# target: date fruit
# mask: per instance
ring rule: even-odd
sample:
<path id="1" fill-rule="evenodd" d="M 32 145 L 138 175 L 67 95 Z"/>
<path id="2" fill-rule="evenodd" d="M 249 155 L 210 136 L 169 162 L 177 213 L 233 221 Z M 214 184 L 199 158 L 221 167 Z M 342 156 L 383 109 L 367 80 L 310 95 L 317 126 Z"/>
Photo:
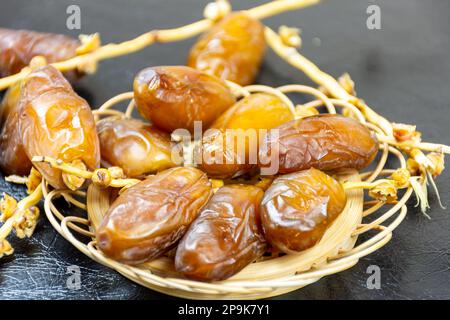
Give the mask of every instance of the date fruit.
<path id="1" fill-rule="evenodd" d="M 0 76 L 5 77 L 20 72 L 22 68 L 29 64 L 33 57 L 38 56 L 42 56 L 46 59 L 48 63 L 52 63 L 66 60 L 76 56 L 76 50 L 80 45 L 80 41 L 64 35 L 58 34 L 43 33 L 26 30 L 16 30 L 0 28 Z M 75 70 L 66 74 L 73 78 L 80 75 Z"/>
<path id="2" fill-rule="evenodd" d="M 224 18 L 203 35 L 193 47 L 188 58 L 188 66 L 192 67 L 216 76 L 223 79 L 231 81 L 244 86 L 253 83 L 263 59 L 266 47 L 266 43 L 264 33 L 264 26 L 257 20 L 242 12 L 230 14 Z"/>
<path id="3" fill-rule="evenodd" d="M 76 94 L 69 83 L 60 72 L 51 66 L 45 66 L 34 71 L 24 79 L 20 101 L 20 114 L 19 127 L 24 149 L 30 160 L 35 156 L 47 156 L 61 160 L 67 163 L 72 163 L 80 160 L 90 171 L 98 168 L 100 160 L 100 147 L 93 115 L 88 103 L 82 98 Z M 36 167 L 50 184 L 55 188 L 67 188 L 62 178 L 61 170 L 51 167 L 45 163 L 35 163 Z"/>
<path id="4" fill-rule="evenodd" d="M 256 129 L 270 129 L 281 125 L 294 119 L 294 116 L 287 105 L 279 98 L 274 95 L 263 93 L 255 93 L 243 98 L 222 114 L 211 126 L 211 128 L 222 129 Z"/>
<path id="5" fill-rule="evenodd" d="M 175 130 L 181 128 L 187 129 L 192 132 L 194 128 L 194 121 L 201 121 L 204 129 L 208 128 L 214 120 L 235 103 L 235 98 L 225 82 L 216 77 L 185 66 L 163 66 L 143 69 L 136 77 L 134 81 L 134 94 L 137 107 L 142 116 L 153 123 L 161 129 L 170 133 Z"/>
<path id="6" fill-rule="evenodd" d="M 199 168 L 213 178 L 222 179 L 234 178 L 244 174 L 252 170 L 255 166 L 255 164 L 251 164 L 245 152 L 245 135 L 232 133 L 222 130 L 214 129 L 212 130 L 207 130 L 202 138 L 201 152 L 202 160 L 198 165 Z M 238 140 L 242 141 L 240 146 Z"/>
<path id="7" fill-rule="evenodd" d="M 265 135 L 266 131 L 294 119 L 294 117 L 288 106 L 276 96 L 264 93 L 256 93 L 242 99 L 226 111 L 212 124 L 210 128 L 220 130 L 220 132 L 205 132 L 202 145 L 204 151 L 203 158 L 213 153 L 213 149 L 219 151 L 223 154 L 222 164 L 203 161 L 199 167 L 213 177 L 220 178 L 232 178 L 250 171 L 257 163 L 259 143 L 261 134 Z M 245 151 L 240 147 L 238 143 L 245 144 Z M 232 131 L 225 132 L 228 129 L 232 129 Z M 233 140 L 231 144 L 226 142 Z"/>
<path id="8" fill-rule="evenodd" d="M 267 189 L 261 204 L 261 219 L 266 239 L 271 245 L 285 253 L 293 253 L 302 251 L 315 245 L 322 237 L 328 227 L 343 210 L 346 204 L 346 194 L 341 184 L 331 177 L 316 169 L 310 169 L 281 176 L 274 180 L 273 184 Z"/>
<path id="9" fill-rule="evenodd" d="M 158 129 L 154 125 L 145 123 L 141 121 L 133 119 L 114 119 L 108 118 L 100 121 L 97 125 L 97 129 L 99 137 L 102 158 L 112 165 L 121 167 L 128 177 L 138 177 L 150 173 L 154 173 L 175 166 L 171 159 L 171 142 L 169 134 Z"/>
<path id="10" fill-rule="evenodd" d="M 359 170 L 368 166 L 376 156 L 378 149 L 378 143 L 375 135 L 364 126 L 352 118 L 339 115 L 323 114 L 295 120 L 277 127 L 278 131 L 278 137 L 268 134 L 259 151 L 259 160 L 266 159 L 271 156 L 272 146 L 278 149 L 279 159 L 279 173 L 283 174 L 313 168 L 325 171 L 336 171 L 346 169 L 354 169 Z"/>
<path id="11" fill-rule="evenodd" d="M 157 258 L 172 248 L 186 232 L 190 224 L 198 215 L 201 209 L 206 204 L 212 193 L 211 185 L 205 173 L 192 167 L 177 167 L 165 170 L 133 186 L 120 195 L 111 205 L 96 233 L 97 243 L 102 252 L 114 260 L 129 264 L 137 264 Z"/>
<path id="12" fill-rule="evenodd" d="M 204 281 L 220 280 L 227 279 L 261 256 L 265 251 L 266 245 L 260 223 L 260 203 L 264 193 L 260 188 L 249 185 L 235 185 L 227 185 L 219 189 L 213 196 L 197 218 L 191 225 L 178 246 L 175 258 L 175 266 L 177 271 L 183 273 L 186 277 Z"/>
<path id="13" fill-rule="evenodd" d="M 16 175 L 25 176 L 29 174 L 32 166 L 32 164 L 25 151 L 22 141 L 22 137 L 19 128 L 19 122 L 20 114 L 19 101 L 21 84 L 18 82 L 9 88 L 5 95 L 2 102 L 1 109 L 2 114 L 1 119 L 0 148 L 0 167 L 3 173 L 7 175 Z"/>

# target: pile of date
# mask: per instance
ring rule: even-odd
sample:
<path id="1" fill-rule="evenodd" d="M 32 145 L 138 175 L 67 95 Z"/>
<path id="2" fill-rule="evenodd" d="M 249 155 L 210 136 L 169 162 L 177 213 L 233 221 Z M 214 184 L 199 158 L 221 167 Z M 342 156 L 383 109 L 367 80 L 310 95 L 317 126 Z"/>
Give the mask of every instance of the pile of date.
<path id="1" fill-rule="evenodd" d="M 75 72 L 61 73 L 49 64 L 35 68 L 19 83 L 10 88 L 2 102 L 0 149 L 0 168 L 5 175 L 27 176 L 33 166 L 53 189 L 85 188 L 49 163 L 30 161 L 37 156 L 48 156 L 84 170 L 98 171 L 101 163 L 122 168 L 124 177 L 142 180 L 117 195 L 96 232 L 97 246 L 106 256 L 122 263 L 136 265 L 167 255 L 173 257 L 176 270 L 188 278 L 203 281 L 223 280 L 232 276 L 249 264 L 269 253 L 280 255 L 301 252 L 316 244 L 346 205 L 346 196 L 343 186 L 330 175 L 347 169 L 360 170 L 372 162 L 378 152 L 378 143 L 373 133 L 354 119 L 340 115 L 320 114 L 296 119 L 289 107 L 280 97 L 267 93 L 255 93 L 237 100 L 225 79 L 244 86 L 253 83 L 265 53 L 264 26 L 244 13 L 233 13 L 225 18 L 202 36 L 189 53 L 187 66 L 163 66 L 146 68 L 136 75 L 133 86 L 135 103 L 143 119 L 109 117 L 96 121 L 88 103 L 73 90 L 70 83 L 82 75 Z M 43 56 L 48 63 L 67 59 L 75 55 L 77 40 L 59 35 L 0 29 L 0 76 L 13 74 L 29 64 L 34 56 Z M 195 121 L 201 122 L 204 132 L 201 141 L 201 152 L 223 156 L 222 163 L 204 161 L 194 167 L 173 162 L 171 133 L 180 128 L 193 133 Z M 244 159 L 240 159 L 236 149 L 218 141 L 227 141 L 222 137 L 228 129 L 265 129 L 268 133 L 263 137 L 258 137 L 256 163 L 245 162 L 250 156 L 250 143 L 245 144 Z M 258 160 L 277 155 L 277 170 L 270 176 L 260 180 L 260 173 L 266 164 Z M 214 181 L 222 181 L 221 186 L 214 185 Z M 278 134 L 271 134 L 273 128 Z"/>

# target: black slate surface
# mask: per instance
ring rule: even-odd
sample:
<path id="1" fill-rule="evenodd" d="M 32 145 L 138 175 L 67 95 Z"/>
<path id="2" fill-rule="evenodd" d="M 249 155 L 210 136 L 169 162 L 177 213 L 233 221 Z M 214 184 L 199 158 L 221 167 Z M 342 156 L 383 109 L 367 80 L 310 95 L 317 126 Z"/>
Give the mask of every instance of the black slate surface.
<path id="1" fill-rule="evenodd" d="M 326 2 L 318 6 L 299 11 L 286 13 L 266 20 L 267 24 L 274 27 L 284 24 L 303 28 L 303 53 L 314 60 L 320 67 L 335 76 L 349 72 L 357 84 L 358 93 L 381 113 L 393 121 L 417 124 L 425 140 L 450 144 L 449 106 L 450 90 L 450 19 L 450 0 L 389 0 L 367 1 L 340 0 Z M 439 208 L 435 196 L 431 195 L 431 220 L 426 219 L 414 206 L 414 201 L 410 202 L 407 218 L 395 231 L 392 241 L 382 249 L 364 258 L 352 269 L 323 279 L 301 290 L 276 298 L 283 299 L 450 299 L 450 213 Z M 33 238 L 22 241 L 12 240 L 16 253 L 0 260 L 0 299 L 140 299 L 171 298 L 139 286 L 108 269 L 88 259 L 57 234 L 46 219 L 42 216 Z M 79 31 L 66 30 L 66 7 L 71 4 L 78 4 L 81 9 L 82 33 L 100 32 L 105 43 L 127 39 L 154 28 L 166 28 L 183 25 L 199 19 L 206 1 L 194 0 L 2 0 L 0 7 L 0 27 L 31 29 L 77 35 Z M 153 46 L 135 54 L 103 62 L 95 75 L 84 78 L 75 88 L 95 107 L 114 95 L 130 90 L 134 73 L 148 65 L 183 64 L 193 40 Z M 310 83 L 307 78 L 270 52 L 267 57 L 258 82 L 270 85 L 279 85 L 291 83 Z M 381 30 L 368 30 L 366 9 L 372 3 L 381 7 Z M 381 289 L 369 290 L 366 286 L 369 265 L 378 265 L 381 271 Z M 81 269 L 81 288 L 77 290 L 67 288 L 67 268 L 74 265 Z M 448 203 L 450 174 L 446 171 L 437 181 L 444 202 Z M 6 183 L 0 178 L 0 192 L 6 192 L 20 198 L 25 195 L 24 188 Z M 235 8 L 250 8 L 262 1 L 232 1 Z M 314 38 L 320 38 L 320 47 Z"/>

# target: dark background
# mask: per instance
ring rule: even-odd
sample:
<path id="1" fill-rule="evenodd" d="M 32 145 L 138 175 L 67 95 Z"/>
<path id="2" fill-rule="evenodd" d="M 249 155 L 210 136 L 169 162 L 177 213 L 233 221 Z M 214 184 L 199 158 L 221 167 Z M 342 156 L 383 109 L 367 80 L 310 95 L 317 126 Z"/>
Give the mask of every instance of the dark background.
<path id="1" fill-rule="evenodd" d="M 335 0 L 302 10 L 282 14 L 264 21 L 274 28 L 282 24 L 303 28 L 303 54 L 315 61 L 322 69 L 336 76 L 348 71 L 357 83 L 357 93 L 380 113 L 397 122 L 417 124 L 425 140 L 450 144 L 449 106 L 450 90 L 450 19 L 450 0 L 395 0 L 375 1 Z M 395 231 L 392 241 L 380 250 L 360 260 L 359 264 L 350 270 L 327 277 L 307 287 L 275 299 L 450 299 L 450 213 L 439 208 L 435 196 L 431 195 L 430 221 L 414 207 L 414 200 L 410 201 L 408 214 L 405 220 Z M 55 232 L 43 214 L 34 236 L 25 240 L 11 240 L 15 250 L 14 255 L 0 260 L 0 297 L 6 299 L 151 299 L 168 297 L 139 286 L 84 256 Z M 124 41 L 151 29 L 180 26 L 200 19 L 206 1 L 189 0 L 2 0 L 0 7 L 0 27 L 30 29 L 76 35 L 80 32 L 66 29 L 66 7 L 72 3 L 81 6 L 82 33 L 100 32 L 104 43 Z M 97 74 L 84 78 L 75 88 L 95 108 L 112 96 L 130 90 L 134 74 L 145 66 L 183 64 L 194 39 L 181 42 L 152 46 L 138 53 L 102 62 Z M 306 77 L 269 52 L 257 82 L 270 85 L 310 82 Z M 371 3 L 381 6 L 382 30 L 368 30 L 366 26 L 366 9 Z M 381 290 L 370 290 L 366 288 L 367 267 L 374 264 L 381 268 Z M 66 287 L 67 269 L 71 264 L 81 267 L 81 290 L 71 290 Z M 444 204 L 449 197 L 450 173 L 445 172 L 437 181 Z M 24 188 L 3 182 L 1 177 L 0 191 L 9 193 L 19 198 L 25 196 Z M 231 1 L 237 10 L 252 7 L 264 1 Z M 317 45 L 313 38 L 321 38 L 321 45 Z"/>

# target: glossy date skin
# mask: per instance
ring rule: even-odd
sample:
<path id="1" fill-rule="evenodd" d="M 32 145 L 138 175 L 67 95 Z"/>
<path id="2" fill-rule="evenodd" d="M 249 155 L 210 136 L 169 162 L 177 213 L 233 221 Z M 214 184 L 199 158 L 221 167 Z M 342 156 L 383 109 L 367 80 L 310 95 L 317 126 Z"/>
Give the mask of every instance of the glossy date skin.
<path id="1" fill-rule="evenodd" d="M 100 141 L 101 153 L 102 158 L 112 165 L 121 167 L 128 177 L 139 177 L 145 174 L 154 173 L 175 166 L 171 159 L 171 142 L 169 134 L 158 129 L 154 125 L 133 119 L 110 119 L 102 119 L 97 125 L 97 129 Z"/>
<path id="2" fill-rule="evenodd" d="M 51 66 L 45 66 L 34 71 L 24 79 L 20 101 L 20 116 L 19 127 L 25 152 L 30 160 L 35 156 L 47 156 L 61 160 L 67 163 L 71 163 L 76 160 L 82 161 L 90 171 L 98 168 L 100 160 L 100 147 L 93 115 L 88 104 L 84 99 L 77 95 L 68 82 L 60 72 Z M 59 189 L 67 188 L 63 181 L 60 169 L 51 168 L 47 163 L 35 163 L 36 167 L 52 186 Z"/>
<path id="3" fill-rule="evenodd" d="M 312 169 L 296 172 L 278 177 L 266 191 L 261 204 L 261 219 L 266 239 L 271 245 L 285 253 L 293 253 L 305 250 L 315 245 L 321 238 L 330 225 L 343 210 L 346 204 L 346 194 L 340 183 L 319 170 L 312 168 Z"/>
<path id="4" fill-rule="evenodd" d="M 178 246 L 175 258 L 175 266 L 177 271 L 183 273 L 186 277 L 203 281 L 224 280 L 237 273 L 250 263 L 262 256 L 265 251 L 266 245 L 260 223 L 260 202 L 263 196 L 263 192 L 260 188 L 249 185 L 239 185 L 227 185 L 219 189 L 213 196 L 197 218 L 191 225 Z"/>
<path id="5" fill-rule="evenodd" d="M 313 168 L 325 171 L 337 171 L 347 169 L 354 169 L 359 170 L 368 166 L 376 156 L 378 149 L 377 137 L 364 126 L 355 120 L 341 115 L 323 114 L 295 120 L 277 127 L 280 136 L 276 138 L 268 134 L 259 151 L 259 159 L 267 158 L 271 153 L 271 146 L 278 146 L 279 156 L 279 169 L 278 173 L 283 174 Z"/>
<path id="6" fill-rule="evenodd" d="M 213 177 L 220 178 L 232 178 L 241 175 L 250 171 L 256 164 L 260 138 L 260 134 L 266 134 L 259 129 L 269 130 L 294 119 L 294 117 L 288 106 L 276 96 L 263 93 L 256 93 L 242 99 L 226 111 L 212 124 L 210 128 L 221 130 L 221 133 L 212 133 L 206 132 L 204 136 L 202 144 L 205 156 L 212 153 L 213 148 L 220 150 L 224 154 L 222 164 L 202 162 L 200 168 Z M 227 143 L 217 143 L 220 134 L 222 135 L 222 140 L 226 142 L 226 138 L 234 139 L 226 134 L 226 129 L 233 129 L 237 138 L 234 141 L 235 149 L 230 148 Z M 245 142 L 245 153 L 240 153 L 237 148 L 239 139 Z M 235 129 L 249 130 L 248 133 L 238 131 Z M 255 160 L 251 162 L 251 155 Z"/>
<path id="7" fill-rule="evenodd" d="M 0 105 L 0 126 L 3 126 L 7 118 L 12 111 L 17 109 L 21 92 L 21 82 L 19 81 L 12 85 L 6 92 L 4 96 Z"/>
<path id="8" fill-rule="evenodd" d="M 76 56 L 76 49 L 80 46 L 80 42 L 76 39 L 63 35 L 57 34 L 43 33 L 26 30 L 16 30 L 0 28 L 0 76 L 5 77 L 20 72 L 22 68 L 28 65 L 33 57 L 38 56 L 42 56 L 50 63 L 66 60 Z M 71 78 L 81 75 L 75 72 L 66 73 Z"/>
<path id="9" fill-rule="evenodd" d="M 102 223 L 96 233 L 97 243 L 102 252 L 114 260 L 129 264 L 137 264 L 154 259 L 162 255 L 172 248 L 186 232 L 190 224 L 198 215 L 203 206 L 207 203 L 212 193 L 211 185 L 205 173 L 192 167 L 178 167 L 168 169 L 146 179 L 128 189 L 115 200 L 107 212 Z"/>
<path id="10" fill-rule="evenodd" d="M 193 47 L 188 58 L 188 66 L 192 67 L 216 76 L 236 83 L 245 86 L 253 83 L 263 59 L 266 47 L 266 43 L 264 35 L 264 26 L 257 20 L 252 18 L 243 12 L 239 12 L 230 14 L 205 33 Z"/>
<path id="11" fill-rule="evenodd" d="M 229 133 L 224 130 L 207 130 L 203 136 L 201 148 L 202 162 L 197 165 L 203 171 L 207 173 L 209 177 L 221 179 L 235 178 L 251 171 L 256 165 L 249 163 L 245 151 L 238 147 L 238 140 L 246 138 L 240 134 L 236 137 L 233 133 Z"/>
<path id="12" fill-rule="evenodd" d="M 136 77 L 134 81 L 134 94 L 137 107 L 142 116 L 164 131 L 171 133 L 175 130 L 181 128 L 187 129 L 192 132 L 194 128 L 194 121 L 202 121 L 203 130 L 209 127 L 214 120 L 235 103 L 235 98 L 225 83 L 218 78 L 185 66 L 162 66 L 143 69 Z"/>
<path id="13" fill-rule="evenodd" d="M 0 145 L 0 168 L 5 175 L 16 175 L 25 176 L 29 174 L 32 166 L 32 164 L 25 151 L 22 141 L 22 137 L 20 133 L 19 126 L 20 110 L 19 103 L 21 83 L 17 83 L 10 87 L 7 91 L 1 105 L 1 122 Z"/>
<path id="14" fill-rule="evenodd" d="M 287 105 L 277 97 L 273 95 L 264 93 L 255 93 L 243 98 L 222 114 L 211 126 L 211 128 L 224 129 L 271 129 L 294 119 L 294 116 Z"/>

